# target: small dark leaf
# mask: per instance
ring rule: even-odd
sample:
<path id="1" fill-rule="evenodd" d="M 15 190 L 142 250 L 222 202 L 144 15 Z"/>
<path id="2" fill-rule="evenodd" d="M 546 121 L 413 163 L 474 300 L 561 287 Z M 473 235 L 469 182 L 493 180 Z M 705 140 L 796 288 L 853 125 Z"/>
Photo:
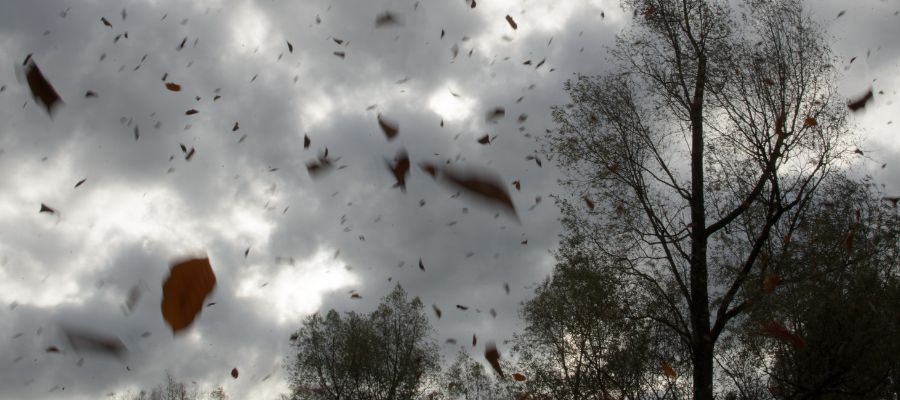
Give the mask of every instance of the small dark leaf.
<path id="1" fill-rule="evenodd" d="M 237 368 L 233 368 L 231 372 L 231 376 L 235 379 L 237 379 L 239 375 L 239 372 Z"/>
<path id="2" fill-rule="evenodd" d="M 286 42 L 290 53 L 294 52 L 293 51 L 293 45 L 288 41 Z"/>
<path id="3" fill-rule="evenodd" d="M 45 213 L 55 214 L 56 212 L 57 211 L 43 203 L 41 203 L 41 207 L 39 213 L 42 213 L 47 212 Z"/>
<path id="4" fill-rule="evenodd" d="M 51 117 L 56 107 L 63 105 L 62 100 L 56 91 L 46 79 L 34 61 L 30 60 L 27 64 L 25 69 L 26 79 L 33 96 L 46 110 Z"/>
<path id="5" fill-rule="evenodd" d="M 499 361 L 500 355 L 497 349 L 495 344 L 492 342 L 488 342 L 485 347 L 485 357 L 497 373 L 502 377 L 504 377 Z"/>
<path id="6" fill-rule="evenodd" d="M 198 113 L 199 112 L 195 109 L 190 109 L 185 112 L 185 115 L 193 115 Z"/>
<path id="7" fill-rule="evenodd" d="M 506 15 L 506 20 L 512 28 L 512 29 L 516 30 L 517 28 L 517 24 L 514 20 L 510 15 Z"/>
<path id="8" fill-rule="evenodd" d="M 851 111 L 856 112 L 866 107 L 867 103 L 873 99 L 873 93 L 871 87 L 864 95 L 856 100 L 852 100 L 848 103 L 848 107 Z"/>
<path id="9" fill-rule="evenodd" d="M 78 188 L 80 186 L 84 183 L 85 183 L 86 179 L 87 178 L 79 180 L 75 185 L 74 188 Z"/>
<path id="10" fill-rule="evenodd" d="M 395 136 L 396 137 L 399 131 L 399 125 L 394 121 L 389 120 L 385 118 L 380 114 L 377 114 L 377 120 L 379 125 L 383 131 L 388 140 L 392 140 Z"/>

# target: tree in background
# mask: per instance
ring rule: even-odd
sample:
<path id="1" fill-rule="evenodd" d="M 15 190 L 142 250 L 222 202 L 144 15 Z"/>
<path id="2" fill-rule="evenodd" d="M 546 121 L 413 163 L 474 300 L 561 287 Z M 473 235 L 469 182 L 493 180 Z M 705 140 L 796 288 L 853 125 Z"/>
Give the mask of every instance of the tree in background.
<path id="1" fill-rule="evenodd" d="M 432 338 L 432 331 L 421 302 L 417 297 L 409 301 L 405 292 L 398 284 L 393 291 L 384 298 L 376 310 L 369 314 L 347 313 L 342 316 L 333 309 L 323 317 L 317 314 L 307 317 L 292 343 L 296 353 L 287 363 L 293 399 L 319 399 L 348 400 L 362 399 L 391 400 L 417 399 L 424 396 L 428 383 L 439 369 L 438 349 Z"/>
<path id="2" fill-rule="evenodd" d="M 741 341 L 728 347 L 732 351 L 722 355 L 721 362 L 726 378 L 734 383 L 734 391 L 743 399 L 769 398 L 782 399 L 894 399 L 898 392 L 897 379 L 900 369 L 900 319 L 897 311 L 900 307 L 900 219 L 895 208 L 882 201 L 869 183 L 837 180 L 826 187 L 827 193 L 817 202 L 792 236 L 792 250 L 783 257 L 773 260 L 767 276 L 757 276 L 755 285 L 744 290 L 756 293 L 747 319 L 742 322 Z M 788 329 L 781 335 L 766 330 L 775 323 Z"/>
<path id="3" fill-rule="evenodd" d="M 671 354 L 688 354 L 685 370 L 659 369 L 658 377 L 691 375 L 691 390 L 694 400 L 712 400 L 717 390 L 714 386 L 716 345 L 747 311 L 753 293 L 746 290 L 758 276 L 766 276 L 771 265 L 790 251 L 790 239 L 809 208 L 822 181 L 852 155 L 845 102 L 836 92 L 833 58 L 821 31 L 802 9 L 800 0 L 744 0 L 743 11 L 722 0 L 624 0 L 625 6 L 635 14 L 633 27 L 619 36 L 612 54 L 620 69 L 601 77 L 581 76 L 565 85 L 573 103 L 553 110 L 560 132 L 549 137 L 547 151 L 571 175 L 561 183 L 581 201 L 561 200 L 567 234 L 582 237 L 585 248 L 603 260 L 602 267 L 614 269 L 644 309 L 633 313 L 671 336 L 677 347 Z"/>

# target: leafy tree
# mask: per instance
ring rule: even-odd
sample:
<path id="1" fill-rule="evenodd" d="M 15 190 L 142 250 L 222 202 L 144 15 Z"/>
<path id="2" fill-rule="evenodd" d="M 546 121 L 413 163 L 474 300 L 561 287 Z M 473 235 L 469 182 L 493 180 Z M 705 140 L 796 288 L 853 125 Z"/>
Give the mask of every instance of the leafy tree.
<path id="1" fill-rule="evenodd" d="M 792 238 L 791 252 L 773 262 L 768 277 L 756 277 L 756 287 L 745 290 L 758 292 L 745 320 L 741 345 L 744 349 L 745 363 L 750 361 L 760 374 L 737 374 L 730 370 L 728 361 L 724 364 L 731 377 L 744 380 L 737 390 L 745 398 L 806 399 L 813 398 L 836 399 L 893 399 L 898 392 L 896 382 L 900 364 L 900 321 L 896 314 L 900 306 L 900 219 L 895 209 L 882 202 L 868 184 L 841 180 L 828 187 L 828 192 L 801 223 Z M 760 329 L 773 321 L 786 327 L 796 337 L 760 336 Z"/>
<path id="2" fill-rule="evenodd" d="M 751 294 L 745 290 L 755 276 L 765 275 L 771 263 L 762 261 L 784 256 L 791 239 L 823 180 L 852 155 L 846 108 L 835 89 L 834 59 L 820 30 L 805 13 L 799 0 L 745 0 L 742 15 L 729 2 L 708 0 L 625 0 L 623 4 L 635 14 L 633 27 L 619 36 L 611 53 L 619 69 L 602 77 L 581 76 L 565 85 L 573 103 L 553 110 L 560 132 L 549 137 L 546 152 L 571 174 L 562 183 L 571 193 L 588 201 L 561 200 L 567 234 L 582 237 L 590 252 L 604 258 L 603 267 L 616 269 L 627 287 L 645 301 L 639 315 L 677 340 L 673 354 L 688 354 L 693 399 L 713 400 L 716 344 L 747 311 Z M 662 367 L 657 375 L 668 375 Z"/>
<path id="3" fill-rule="evenodd" d="M 378 308 L 370 314 L 345 313 L 343 317 L 335 310 L 329 311 L 324 318 L 317 314 L 309 317 L 305 320 L 293 343 L 297 355 L 287 364 L 293 399 L 332 399 L 337 400 L 374 399 L 393 400 L 422 398 L 428 382 L 439 368 L 439 358 L 436 345 L 431 336 L 431 328 L 419 298 L 408 300 L 405 292 L 399 285 L 384 298 Z"/>

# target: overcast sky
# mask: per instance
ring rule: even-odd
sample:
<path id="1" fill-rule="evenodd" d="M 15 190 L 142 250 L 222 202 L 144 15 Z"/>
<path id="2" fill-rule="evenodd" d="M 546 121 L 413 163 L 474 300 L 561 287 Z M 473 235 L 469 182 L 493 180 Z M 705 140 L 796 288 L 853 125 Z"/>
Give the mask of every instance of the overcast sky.
<path id="1" fill-rule="evenodd" d="M 536 138 L 551 128 L 550 106 L 567 102 L 561 85 L 575 73 L 594 74 L 610 70 L 605 49 L 630 19 L 613 0 L 479 0 L 475 9 L 462 0 L 126 1 L 7 1 L 0 4 L 0 285 L 0 399 L 91 399 L 157 385 L 168 371 L 184 382 L 196 381 L 208 389 L 221 384 L 233 398 L 273 399 L 287 391 L 282 359 L 289 355 L 289 337 L 306 315 L 331 308 L 368 312 L 398 282 L 425 302 L 446 358 L 457 350 L 446 338 L 504 341 L 519 327 L 518 306 L 552 269 L 560 228 L 552 198 L 562 173 L 550 162 L 525 159 L 538 150 Z M 807 1 L 817 20 L 828 26 L 832 44 L 843 61 L 840 88 L 849 98 L 861 94 L 874 80 L 875 103 L 854 117 L 868 158 L 855 166 L 896 192 L 900 178 L 900 138 L 891 120 L 898 117 L 897 89 L 900 82 L 900 2 L 891 0 L 839 1 Z M 218 280 L 211 302 L 185 334 L 175 337 L 160 315 L 161 284 L 174 260 L 208 255 Z M 423 160 L 494 171 L 510 192 L 520 220 L 439 184 L 414 166 L 403 194 L 384 164 L 405 147 L 414 165 Z M 61 326 L 72 326 L 120 338 L 129 350 L 122 360 L 73 351 L 62 336 Z M 34 102 L 20 68 L 29 53 L 65 102 L 52 116 Z M 313 179 L 305 166 L 326 149 L 340 168 Z M 400 126 L 396 139 L 388 141 L 376 121 L 379 113 Z M 400 23 L 376 29 L 375 20 L 389 10 Z M 135 285 L 143 293 L 131 313 L 123 305 Z M 497 106 L 505 107 L 505 116 L 494 123 L 484 117 Z M 165 89 L 164 77 L 182 86 L 180 93 Z M 432 303 L 444 310 L 440 321 L 429 311 Z M 497 137 L 486 146 L 476 140 L 485 134 Z M 508 13 L 519 25 L 514 31 L 504 18 Z M 188 161 L 179 144 L 196 151 Z M 57 213 L 38 213 L 42 203 Z M 363 297 L 351 300 L 351 289 Z"/>

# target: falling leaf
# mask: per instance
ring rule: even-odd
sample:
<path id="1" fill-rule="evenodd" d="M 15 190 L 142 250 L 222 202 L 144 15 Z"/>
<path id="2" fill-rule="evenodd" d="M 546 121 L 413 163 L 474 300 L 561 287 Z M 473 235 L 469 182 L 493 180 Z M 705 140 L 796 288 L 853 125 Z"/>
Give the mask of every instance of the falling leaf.
<path id="1" fill-rule="evenodd" d="M 304 149 L 308 149 L 310 147 L 311 141 L 309 137 L 305 133 L 304 138 L 304 143 L 303 145 Z"/>
<path id="2" fill-rule="evenodd" d="M 190 109 L 185 112 L 185 115 L 193 115 L 198 113 L 199 112 L 195 109 Z"/>
<path id="3" fill-rule="evenodd" d="M 250 251 L 250 247 L 249 247 L 245 250 L 244 255 L 245 259 L 247 258 Z"/>
<path id="4" fill-rule="evenodd" d="M 388 26 L 397 25 L 400 23 L 398 17 L 394 14 L 389 12 L 385 12 L 376 16 L 375 25 L 376 28 L 384 27 Z"/>
<path id="5" fill-rule="evenodd" d="M 41 203 L 41 207 L 39 213 L 44 213 L 44 212 L 52 214 L 56 213 L 56 210 L 48 206 L 43 203 Z"/>
<path id="6" fill-rule="evenodd" d="M 231 370 L 231 376 L 235 379 L 237 379 L 239 375 L 239 372 L 237 368 L 236 367 Z"/>
<path id="7" fill-rule="evenodd" d="M 510 15 L 506 15 L 506 20 L 512 28 L 512 29 L 516 30 L 517 28 L 517 24 L 514 20 Z"/>
<path id="8" fill-rule="evenodd" d="M 510 293 L 510 288 L 508 283 L 504 282 L 503 286 L 505 291 L 507 295 Z"/>
<path id="9" fill-rule="evenodd" d="M 791 331 L 776 321 L 772 321 L 763 325 L 762 332 L 763 335 L 784 341 L 792 345 L 797 348 L 806 348 L 806 341 L 800 336 Z"/>
<path id="10" fill-rule="evenodd" d="M 469 309 L 469 307 L 458 304 L 457 303 L 456 308 L 457 308 L 464 311 Z"/>
<path id="11" fill-rule="evenodd" d="M 50 346 L 45 349 L 45 351 L 48 353 L 58 353 L 61 351 L 55 346 Z"/>
<path id="12" fill-rule="evenodd" d="M 394 165 L 387 161 L 386 162 L 388 168 L 392 173 L 396 181 L 396 183 L 392 186 L 395 188 L 399 187 L 404 194 L 406 190 L 406 177 L 409 173 L 410 167 L 410 160 L 406 150 L 401 148 L 394 160 Z"/>
<path id="13" fill-rule="evenodd" d="M 854 150 L 854 152 L 855 154 L 864 155 L 864 152 L 860 149 L 858 148 Z"/>
<path id="14" fill-rule="evenodd" d="M 26 79 L 34 98 L 47 110 L 48 114 L 52 117 L 55 108 L 63 104 L 62 100 L 56 91 L 46 79 L 36 64 L 33 60 L 29 60 L 25 69 Z"/>
<path id="15" fill-rule="evenodd" d="M 392 140 L 398 134 L 399 130 L 398 124 L 394 121 L 389 120 L 385 118 L 379 113 L 377 116 L 377 120 L 379 125 L 383 131 L 388 140 Z"/>
<path id="16" fill-rule="evenodd" d="M 195 153 L 195 148 L 191 147 L 191 148 L 187 153 L 185 156 L 185 160 L 189 162 L 194 155 Z"/>
<path id="17" fill-rule="evenodd" d="M 778 285 L 782 282 L 781 276 L 777 274 L 769 274 L 764 281 L 763 288 L 766 292 L 771 293 L 775 290 Z"/>
<path id="18" fill-rule="evenodd" d="M 852 100 L 848 103 L 848 107 L 851 111 L 855 112 L 860 110 L 866 107 L 867 103 L 873 99 L 873 93 L 871 87 L 866 93 L 866 94 L 856 100 Z"/>
<path id="19" fill-rule="evenodd" d="M 526 376 L 520 373 L 514 373 L 513 376 L 514 380 L 520 382 L 524 381 L 526 380 Z"/>
<path id="20" fill-rule="evenodd" d="M 502 206 L 507 209 L 515 216 L 516 214 L 515 208 L 509 195 L 503 185 L 503 181 L 487 171 L 470 171 L 466 173 L 458 172 L 445 168 L 443 175 L 449 183 L 458 188 L 463 189 L 489 202 Z"/>
<path id="21" fill-rule="evenodd" d="M 98 97 L 97 93 L 93 91 L 89 90 L 85 92 L 85 98 L 92 98 L 90 97 L 96 98 Z"/>
<path id="22" fill-rule="evenodd" d="M 165 85 L 167 89 L 174 92 L 178 92 L 181 90 L 181 86 L 175 83 L 171 82 L 166 82 Z"/>
<path id="23" fill-rule="evenodd" d="M 853 230 L 851 229 L 847 234 L 844 240 L 844 245 L 848 252 L 853 253 L 854 249 L 854 245 L 855 239 Z"/>
<path id="24" fill-rule="evenodd" d="M 204 300 L 212 291 L 216 284 L 216 278 L 208 258 L 203 259 L 193 259 L 177 263 L 171 267 L 170 274 L 163 283 L 163 296 L 161 305 L 162 315 L 175 334 L 191 325 L 203 306 Z"/>
<path id="25" fill-rule="evenodd" d="M 353 293 L 351 296 L 351 299 L 362 299 L 362 296 L 357 293 Z"/>
<path id="26" fill-rule="evenodd" d="M 74 188 L 78 188 L 80 186 L 84 183 L 85 183 L 86 179 L 87 178 L 79 180 L 75 185 Z"/>
<path id="27" fill-rule="evenodd" d="M 502 377 L 504 377 L 499 361 L 500 355 L 497 349 L 495 344 L 492 342 L 488 342 L 485 347 L 485 357 L 497 373 Z"/>
<path id="28" fill-rule="evenodd" d="M 473 347 L 477 345 L 477 338 L 475 334 L 473 334 L 472 341 L 472 345 Z"/>
<path id="29" fill-rule="evenodd" d="M 186 36 L 182 41 L 177 48 L 177 50 L 179 50 L 183 49 L 186 44 L 186 42 L 188 38 Z"/>
<path id="30" fill-rule="evenodd" d="M 344 57 L 345 59 L 345 52 L 341 51 L 336 51 L 332 54 L 343 59 Z"/>
<path id="31" fill-rule="evenodd" d="M 290 54 L 291 53 L 293 52 L 293 45 L 288 41 L 286 41 Z"/>
<path id="32" fill-rule="evenodd" d="M 485 134 L 485 135 L 477 140 L 477 142 L 483 145 L 491 144 L 490 143 L 490 138 L 488 134 Z"/>
<path id="33" fill-rule="evenodd" d="M 487 111 L 486 118 L 486 122 L 493 123 L 505 116 L 505 107 L 496 107 L 488 112 Z"/>
<path id="34" fill-rule="evenodd" d="M 140 136 L 139 127 L 140 126 L 136 125 L 135 126 L 133 129 L 133 134 L 136 141 L 138 140 Z"/>
<path id="35" fill-rule="evenodd" d="M 841 10 L 843 11 L 840 11 L 837 15 L 836 19 L 842 17 L 844 14 L 845 16 L 846 10 Z"/>
<path id="36" fill-rule="evenodd" d="M 233 126 L 232 130 L 233 132 L 239 130 L 239 123 L 236 121 Z"/>
<path id="37" fill-rule="evenodd" d="M 804 121 L 804 126 L 818 126 L 817 121 L 815 118 L 811 117 L 806 117 Z"/>
<path id="38" fill-rule="evenodd" d="M 594 204 L 587 195 L 583 196 L 583 200 L 584 200 L 587 207 L 591 210 L 595 209 L 594 208 Z"/>
<path id="39" fill-rule="evenodd" d="M 71 345 L 72 349 L 77 351 L 81 350 L 106 355 L 110 355 L 120 359 L 127 350 L 123 342 L 117 337 L 108 336 L 66 328 L 61 329 Z"/>
<path id="40" fill-rule="evenodd" d="M 676 378 L 676 375 L 677 376 L 675 371 L 671 365 L 665 362 L 662 363 L 662 368 L 664 375 L 670 378 Z"/>
<path id="41" fill-rule="evenodd" d="M 433 309 L 438 319 L 440 319 L 442 315 L 442 311 L 434 304 L 433 305 Z"/>
<path id="42" fill-rule="evenodd" d="M 519 180 L 516 180 L 512 182 L 513 186 L 515 187 L 517 191 L 521 191 L 521 184 Z"/>
<path id="43" fill-rule="evenodd" d="M 419 265 L 418 263 L 420 269 L 423 271 L 425 271 L 425 268 L 422 260 L 420 257 L 419 261 Z"/>
<path id="44" fill-rule="evenodd" d="M 106 26 L 110 28 L 114 27 L 113 26 L 105 17 L 101 17 L 101 22 Z"/>
<path id="45" fill-rule="evenodd" d="M 125 304 L 129 312 L 133 311 L 137 303 L 140 299 L 141 295 L 141 291 L 139 286 L 135 285 L 130 290 Z"/>
<path id="46" fill-rule="evenodd" d="M 441 29 L 440 39 L 443 39 L 445 35 L 445 30 L 443 29 Z"/>
<path id="47" fill-rule="evenodd" d="M 471 6 L 471 8 L 475 8 L 476 6 L 476 0 L 471 0 L 470 8 Z"/>

